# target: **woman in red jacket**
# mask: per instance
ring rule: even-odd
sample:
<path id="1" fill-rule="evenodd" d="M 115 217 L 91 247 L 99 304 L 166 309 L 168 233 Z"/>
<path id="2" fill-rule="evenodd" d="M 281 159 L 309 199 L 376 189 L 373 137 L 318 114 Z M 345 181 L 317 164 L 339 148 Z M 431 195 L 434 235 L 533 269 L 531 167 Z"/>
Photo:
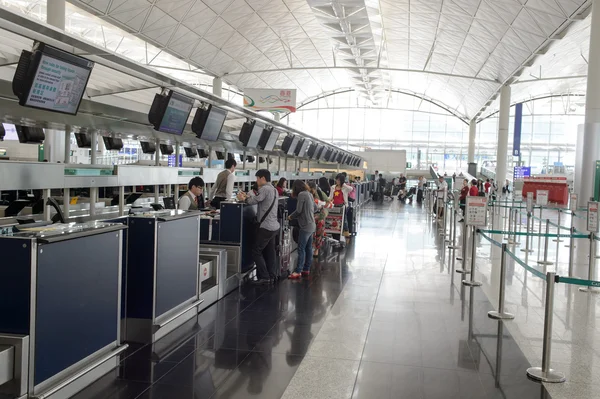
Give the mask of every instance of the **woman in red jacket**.
<path id="1" fill-rule="evenodd" d="M 461 188 L 459 200 L 460 208 L 462 211 L 463 215 L 465 214 L 465 210 L 466 198 L 469 194 L 469 183 L 468 179 L 464 179 L 462 188 Z"/>
<path id="2" fill-rule="evenodd" d="M 477 196 L 479 195 L 479 191 L 477 186 L 477 182 L 478 183 L 476 179 L 473 179 L 471 183 L 471 187 L 469 191 L 469 196 Z"/>

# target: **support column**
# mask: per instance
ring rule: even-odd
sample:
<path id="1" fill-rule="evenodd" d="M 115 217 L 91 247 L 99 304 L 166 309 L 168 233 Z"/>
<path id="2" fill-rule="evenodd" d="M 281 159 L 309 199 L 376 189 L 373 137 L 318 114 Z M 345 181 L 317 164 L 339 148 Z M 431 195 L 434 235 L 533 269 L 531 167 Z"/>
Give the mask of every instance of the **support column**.
<path id="1" fill-rule="evenodd" d="M 177 142 L 175 142 L 175 157 L 176 155 L 175 167 L 179 167 L 180 149 L 179 143 Z"/>
<path id="2" fill-rule="evenodd" d="M 472 163 L 475 162 L 475 149 L 476 133 L 477 127 L 476 123 L 476 119 L 474 119 L 470 121 L 469 127 L 469 131 L 468 154 L 468 163 Z"/>
<path id="3" fill-rule="evenodd" d="M 65 130 L 64 152 L 64 163 L 69 165 L 70 161 L 71 143 L 70 137 L 71 131 L 71 127 L 67 126 Z"/>
<path id="4" fill-rule="evenodd" d="M 222 97 L 222 79 L 218 77 L 215 77 L 213 80 L 213 94 L 219 97 Z"/>
<path id="5" fill-rule="evenodd" d="M 595 166 L 595 161 L 600 159 L 600 69 L 600 21 L 600 0 L 593 0 L 592 5 L 589 54 L 588 59 L 588 71 L 586 101 L 585 122 L 583 142 L 583 155 L 581 175 L 581 184 L 576 188 L 579 192 L 579 202 L 584 206 L 593 194 Z"/>
<path id="6" fill-rule="evenodd" d="M 275 112 L 274 115 L 274 119 L 276 122 L 280 122 L 281 114 L 279 112 Z"/>
<path id="7" fill-rule="evenodd" d="M 97 162 L 97 143 L 98 135 L 96 131 L 91 132 L 91 164 L 96 166 Z M 96 207 L 95 207 L 98 195 L 98 187 L 90 187 L 90 215 L 93 219 L 96 214 Z"/>
<path id="8" fill-rule="evenodd" d="M 156 138 L 155 143 L 155 166 L 159 166 L 160 156 L 160 140 Z M 158 203 L 159 201 L 159 196 L 160 186 L 155 184 L 154 189 L 154 197 L 155 201 L 153 202 Z"/>
<path id="9" fill-rule="evenodd" d="M 499 121 L 498 140 L 496 158 L 496 180 L 500 185 L 506 179 L 507 171 L 508 143 L 510 108 L 511 87 L 505 85 L 501 88 L 500 99 Z"/>

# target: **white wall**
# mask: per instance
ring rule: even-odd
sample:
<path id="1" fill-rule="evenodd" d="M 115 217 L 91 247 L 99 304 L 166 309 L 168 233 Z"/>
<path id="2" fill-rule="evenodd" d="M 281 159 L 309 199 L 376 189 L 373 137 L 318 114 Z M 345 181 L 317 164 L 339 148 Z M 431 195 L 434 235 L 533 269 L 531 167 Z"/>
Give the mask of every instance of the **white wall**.
<path id="1" fill-rule="evenodd" d="M 398 175 L 401 173 L 406 173 L 406 150 L 368 150 L 363 152 L 357 152 L 356 155 L 363 157 L 368 165 L 367 171 L 370 175 L 376 170 L 385 175 L 388 174 Z"/>
<path id="2" fill-rule="evenodd" d="M 18 141 L 8 140 L 6 141 L 0 141 L 0 149 L 6 149 L 6 154 L 11 160 L 34 161 L 38 160 L 38 144 L 22 144 Z"/>

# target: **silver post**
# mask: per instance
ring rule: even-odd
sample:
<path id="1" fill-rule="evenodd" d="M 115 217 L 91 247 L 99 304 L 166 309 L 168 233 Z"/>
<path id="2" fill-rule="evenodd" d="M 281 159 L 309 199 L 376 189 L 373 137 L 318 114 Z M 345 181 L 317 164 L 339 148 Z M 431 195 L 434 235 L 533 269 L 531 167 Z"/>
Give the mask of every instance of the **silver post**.
<path id="1" fill-rule="evenodd" d="M 463 280 L 461 284 L 471 287 L 478 287 L 482 285 L 482 283 L 474 280 L 475 267 L 476 259 L 476 246 L 477 228 L 473 225 L 472 232 L 472 245 L 471 268 L 471 280 Z"/>
<path id="2" fill-rule="evenodd" d="M 514 212 L 515 215 L 513 220 L 514 224 L 513 233 L 514 231 L 514 241 L 513 245 L 518 246 L 520 246 L 521 245 L 520 240 L 520 236 L 517 235 L 517 222 L 519 218 L 519 216 L 518 218 L 519 213 L 518 209 L 515 209 Z M 519 225 L 519 234 L 520 232 L 520 222 Z"/>
<path id="3" fill-rule="evenodd" d="M 569 277 L 573 277 L 574 275 L 574 256 L 575 248 L 573 236 L 575 233 L 575 228 L 571 226 L 570 233 L 571 235 L 570 240 L 571 244 L 566 246 L 570 247 L 569 248 Z"/>
<path id="4" fill-rule="evenodd" d="M 592 281 L 595 277 L 595 266 L 596 260 L 595 255 L 595 233 L 591 232 L 590 235 L 590 248 L 589 261 L 588 276 L 588 280 Z M 585 287 L 578 289 L 582 292 L 592 293 L 596 294 L 600 293 L 600 291 L 595 287 Z"/>
<path id="5" fill-rule="evenodd" d="M 447 211 L 448 207 L 447 203 L 443 200 L 442 201 L 443 217 L 441 230 L 440 236 L 446 237 L 447 215 Z"/>
<path id="6" fill-rule="evenodd" d="M 513 243 L 514 245 L 515 241 L 512 237 L 511 239 L 511 230 L 513 223 L 513 217 L 512 208 L 509 214 L 508 231 L 507 239 L 507 243 L 512 245 Z"/>
<path id="7" fill-rule="evenodd" d="M 458 248 L 456 244 L 456 229 L 458 217 L 458 209 L 454 207 L 454 222 L 452 228 L 451 243 L 452 244 L 447 247 L 450 249 L 454 250 Z"/>
<path id="8" fill-rule="evenodd" d="M 560 237 L 561 231 L 561 216 L 562 212 L 560 208 L 558 211 L 558 226 L 557 233 Z M 558 243 L 563 242 L 563 240 L 559 237 L 552 241 Z"/>
<path id="9" fill-rule="evenodd" d="M 528 377 L 541 382 L 556 383 L 564 382 L 566 380 L 565 375 L 550 368 L 551 358 L 552 331 L 554 298 L 555 272 L 548 272 L 546 275 L 546 300 L 544 324 L 543 349 L 542 362 L 542 367 L 532 367 L 527 369 L 527 373 Z"/>
<path id="10" fill-rule="evenodd" d="M 488 317 L 495 319 L 514 319 L 515 316 L 512 314 L 504 312 L 505 291 L 506 271 L 506 258 L 507 244 L 502 244 L 501 262 L 500 275 L 499 296 L 499 300 L 498 311 L 492 311 L 488 312 Z"/>
<path id="11" fill-rule="evenodd" d="M 571 219 L 570 224 L 571 236 L 575 230 L 574 225 L 575 214 L 573 211 L 571 214 Z M 570 237 L 569 244 L 566 244 L 565 247 L 569 247 L 576 246 L 572 237 Z"/>
<path id="12" fill-rule="evenodd" d="M 528 254 L 533 252 L 534 251 L 530 249 L 530 230 L 531 218 L 531 214 L 529 211 L 527 214 L 527 227 L 526 232 L 527 230 L 526 241 L 526 247 L 525 249 L 521 249 L 521 252 L 524 252 Z"/>
<path id="13" fill-rule="evenodd" d="M 542 224 L 543 218 L 542 220 L 543 214 L 542 215 L 543 210 L 543 206 L 540 206 L 540 216 L 539 231 L 541 234 L 542 230 Z"/>
<path id="14" fill-rule="evenodd" d="M 124 216 L 125 200 L 124 198 L 125 188 L 124 186 L 120 186 L 119 189 L 119 216 Z"/>
<path id="15" fill-rule="evenodd" d="M 468 274 L 470 273 L 467 268 L 466 266 L 467 258 L 467 254 L 468 240 L 467 236 L 468 230 L 465 221 L 465 225 L 463 225 L 463 232 L 462 236 L 463 240 L 462 249 L 462 255 L 457 257 L 456 256 L 456 260 L 462 261 L 462 267 L 459 269 L 454 270 L 458 273 L 463 274 Z"/>
<path id="16" fill-rule="evenodd" d="M 546 222 L 546 235 L 544 245 L 544 259 L 536 263 L 543 265 L 551 265 L 554 263 L 550 261 L 548 261 L 548 256 L 549 236 L 548 238 L 550 228 L 549 219 L 547 219 Z"/>

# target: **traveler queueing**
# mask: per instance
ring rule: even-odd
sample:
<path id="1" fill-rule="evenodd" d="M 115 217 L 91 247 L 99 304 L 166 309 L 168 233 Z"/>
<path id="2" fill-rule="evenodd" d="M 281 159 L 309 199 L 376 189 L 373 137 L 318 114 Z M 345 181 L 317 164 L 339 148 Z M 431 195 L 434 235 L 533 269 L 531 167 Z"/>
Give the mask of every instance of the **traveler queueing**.
<path id="1" fill-rule="evenodd" d="M 316 226 L 313 243 L 313 257 L 318 258 L 325 236 L 325 220 L 328 215 L 328 211 L 333 205 L 329 200 L 327 196 L 313 181 L 308 184 L 318 209 L 318 211 L 314 214 Z"/>
<path id="2" fill-rule="evenodd" d="M 347 211 L 348 204 L 348 194 L 355 189 L 353 187 L 345 183 L 345 178 L 343 174 L 338 174 L 336 177 L 335 186 L 330 194 L 329 199 L 333 202 L 334 206 L 345 206 Z M 349 233 L 347 217 L 347 212 L 344 218 L 343 229 L 343 233 L 344 237 L 349 237 Z"/>
<path id="3" fill-rule="evenodd" d="M 316 228 L 314 214 L 318 209 L 313 197 L 306 183 L 300 180 L 296 180 L 293 185 L 292 192 L 292 197 L 297 199 L 297 204 L 296 209 L 288 218 L 290 221 L 297 220 L 299 229 L 298 244 L 298 256 L 296 270 L 288 277 L 291 279 L 297 279 L 303 276 L 308 276 L 310 273 L 310 267 L 312 262 L 313 250 L 313 238 Z"/>

